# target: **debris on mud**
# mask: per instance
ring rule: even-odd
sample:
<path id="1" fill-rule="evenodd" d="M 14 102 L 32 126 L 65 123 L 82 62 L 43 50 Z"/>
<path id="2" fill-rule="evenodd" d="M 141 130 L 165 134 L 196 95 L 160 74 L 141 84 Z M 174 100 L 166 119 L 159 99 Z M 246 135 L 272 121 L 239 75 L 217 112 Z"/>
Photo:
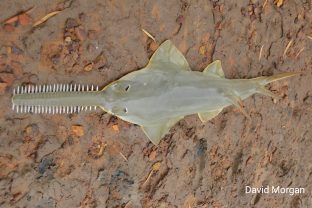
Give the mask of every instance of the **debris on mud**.
<path id="1" fill-rule="evenodd" d="M 73 125 L 71 128 L 72 133 L 74 136 L 81 137 L 84 135 L 84 128 L 80 125 Z"/>
<path id="2" fill-rule="evenodd" d="M 311 69 L 312 35 L 312 10 L 310 1 L 263 0 L 259 1 L 149 1 L 139 4 L 135 1 L 129 1 L 119 4 L 114 1 L 102 1 L 64 0 L 57 2 L 45 0 L 37 1 L 35 6 L 21 1 L 2 0 L 0 16 L 0 95 L 1 99 L 0 120 L 0 207 L 123 207 L 127 208 L 162 207 L 200 207 L 311 207 L 312 174 L 311 165 L 312 134 L 311 127 L 312 114 Z M 197 115 L 187 116 L 176 125 L 157 147 L 148 141 L 140 127 L 126 122 L 99 110 L 77 114 L 61 115 L 17 114 L 11 110 L 12 89 L 17 86 L 62 83 L 94 84 L 101 88 L 130 72 L 145 67 L 150 57 L 166 39 L 172 40 L 188 61 L 192 70 L 201 71 L 214 60 L 221 60 L 226 78 L 249 78 L 271 75 L 288 71 L 301 71 L 303 75 L 267 86 L 282 99 L 273 99 L 259 95 L 255 95 L 243 101 L 251 120 L 246 119 L 235 107 L 226 108 L 216 118 L 202 124 Z M 287 187 L 304 187 L 306 192 L 292 196 L 285 194 L 245 194 L 245 186 L 261 187 L 268 185 Z"/>
<path id="3" fill-rule="evenodd" d="M 37 27 L 48 20 L 49 19 L 54 16 L 61 12 L 62 11 L 54 11 L 50 13 L 49 13 L 37 21 L 33 24 L 33 27 Z"/>

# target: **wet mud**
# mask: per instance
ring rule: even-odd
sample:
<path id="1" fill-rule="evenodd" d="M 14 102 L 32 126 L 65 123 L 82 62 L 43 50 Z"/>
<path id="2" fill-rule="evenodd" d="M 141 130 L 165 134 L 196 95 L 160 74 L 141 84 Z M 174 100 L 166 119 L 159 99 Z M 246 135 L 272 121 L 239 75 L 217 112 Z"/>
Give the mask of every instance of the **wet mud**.
<path id="1" fill-rule="evenodd" d="M 182 0 L 136 1 L 132 0 L 120 1 L 99 0 L 89 1 L 78 0 L 38 1 L 30 0 L 20 1 L 2 0 L 0 4 L 0 103 L 0 207 L 161 207 L 312 207 L 312 173 L 312 121 L 311 55 L 312 49 L 312 4 L 310 0 L 278 1 L 265 0 L 239 1 L 205 0 L 191 1 Z M 277 100 L 257 94 L 243 101 L 244 107 L 252 119 L 246 118 L 238 109 L 232 106 L 225 109 L 216 117 L 207 123 L 201 123 L 197 115 L 188 116 L 175 125 L 158 146 L 152 145 L 139 127 L 116 118 L 100 110 L 66 115 L 18 114 L 11 110 L 11 98 L 13 88 L 20 85 L 33 84 L 75 83 L 104 86 L 128 73 L 144 67 L 159 44 L 169 38 L 185 56 L 193 70 L 201 71 L 214 60 L 221 59 L 226 78 L 251 78 L 263 75 L 271 75 L 288 71 L 301 71 L 302 75 L 270 84 L 269 89 L 281 98 Z M 261 187 L 267 185 L 305 188 L 305 193 L 291 196 L 287 194 L 245 194 L 245 186 Z M 146 30 L 155 38 L 156 43 L 141 30 Z M 41 22 L 45 16 L 47 21 Z"/>

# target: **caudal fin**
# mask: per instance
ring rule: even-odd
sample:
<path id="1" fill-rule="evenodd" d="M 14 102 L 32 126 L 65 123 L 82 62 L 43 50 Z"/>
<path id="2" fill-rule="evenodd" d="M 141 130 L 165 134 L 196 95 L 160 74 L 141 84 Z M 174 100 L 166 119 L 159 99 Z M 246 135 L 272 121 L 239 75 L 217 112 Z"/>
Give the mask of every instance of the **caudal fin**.
<path id="1" fill-rule="evenodd" d="M 279 98 L 278 96 L 274 94 L 270 91 L 264 87 L 266 85 L 272 82 L 287 78 L 297 75 L 301 74 L 301 72 L 284 72 L 286 73 L 281 73 L 276 75 L 270 76 L 264 76 L 252 79 L 255 81 L 256 81 L 259 86 L 257 90 L 259 94 L 260 93 L 274 98 Z"/>
<path id="2" fill-rule="evenodd" d="M 261 85 L 264 86 L 272 82 L 287 78 L 297 75 L 301 74 L 301 72 L 284 72 L 286 73 L 282 73 L 271 76 L 264 76 L 256 78 L 253 79 L 256 81 Z"/>

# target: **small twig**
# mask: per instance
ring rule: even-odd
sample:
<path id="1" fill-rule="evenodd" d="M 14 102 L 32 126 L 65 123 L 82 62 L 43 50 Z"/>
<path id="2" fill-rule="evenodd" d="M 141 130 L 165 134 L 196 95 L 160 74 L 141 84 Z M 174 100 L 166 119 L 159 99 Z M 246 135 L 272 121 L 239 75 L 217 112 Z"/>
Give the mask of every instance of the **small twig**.
<path id="1" fill-rule="evenodd" d="M 312 36 L 306 36 L 311 40 L 312 40 Z"/>
<path id="2" fill-rule="evenodd" d="M 61 12 L 62 11 L 55 11 L 53 12 L 52 12 L 43 17 L 38 21 L 33 24 L 33 27 L 36 27 L 47 21 L 47 20 Z"/>
<path id="3" fill-rule="evenodd" d="M 285 59 L 286 55 L 286 54 L 291 45 L 293 41 L 292 38 L 287 45 L 284 51 L 283 56 Z"/>
<path id="4" fill-rule="evenodd" d="M 144 185 L 145 185 L 152 175 L 153 173 L 159 171 L 159 170 L 161 166 L 161 162 L 159 161 L 157 162 L 152 165 L 152 169 L 149 174 L 147 178 L 143 184 Z"/>
<path id="5" fill-rule="evenodd" d="M 304 47 L 301 49 L 300 50 L 296 55 L 295 58 L 296 58 L 303 52 L 305 48 Z"/>
<path id="6" fill-rule="evenodd" d="M 264 45 L 262 45 L 260 49 L 259 58 L 259 62 L 262 56 L 262 53 Z"/>
<path id="7" fill-rule="evenodd" d="M 107 145 L 108 144 L 100 144 L 99 147 L 99 151 L 97 155 L 98 157 L 102 156 L 105 149 Z"/>
<path id="8" fill-rule="evenodd" d="M 265 0 L 264 4 L 263 4 L 262 8 L 263 10 L 266 5 L 268 0 Z"/>
<path id="9" fill-rule="evenodd" d="M 154 172 L 154 170 L 152 169 L 149 174 L 144 183 L 143 182 L 143 186 L 148 182 Z"/>
<path id="10" fill-rule="evenodd" d="M 155 42 L 156 42 L 156 39 L 148 32 L 144 29 L 142 27 L 142 31 Z"/>
<path id="11" fill-rule="evenodd" d="M 131 201 L 128 201 L 124 207 L 125 208 L 131 207 Z"/>
<path id="12" fill-rule="evenodd" d="M 120 151 L 119 153 L 123 158 L 125 161 L 129 161 L 128 160 Z"/>

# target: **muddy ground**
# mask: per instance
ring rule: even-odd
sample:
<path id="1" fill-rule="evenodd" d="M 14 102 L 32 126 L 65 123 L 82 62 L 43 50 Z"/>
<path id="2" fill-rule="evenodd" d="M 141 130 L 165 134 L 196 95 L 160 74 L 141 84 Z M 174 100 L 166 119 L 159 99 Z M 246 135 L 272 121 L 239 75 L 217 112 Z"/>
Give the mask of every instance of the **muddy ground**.
<path id="1" fill-rule="evenodd" d="M 168 0 L 152 1 L 134 1 L 70 0 L 64 1 L 0 0 L 0 79 L 1 104 L 0 115 L 0 207 L 186 207 L 312 207 L 312 129 L 311 53 L 312 49 L 312 0 L 289 0 L 274 2 L 270 0 L 230 1 L 215 0 L 205 1 Z M 261 95 L 254 95 L 244 101 L 245 108 L 251 117 L 250 121 L 235 107 L 227 107 L 215 118 L 203 125 L 195 114 L 187 117 L 174 126 L 159 146 L 152 145 L 138 126 L 123 121 L 101 111 L 64 115 L 16 114 L 11 109 L 12 89 L 18 85 L 33 84 L 76 83 L 104 86 L 129 72 L 140 69 L 146 65 L 153 51 L 166 39 L 171 39 L 185 56 L 193 70 L 202 71 L 211 61 L 221 59 L 226 78 L 249 78 L 289 71 L 303 71 L 302 75 L 271 84 L 268 88 L 282 98 L 277 100 Z M 305 194 L 245 194 L 246 185 L 256 187 L 264 186 L 305 187 Z M 38 22 L 41 18 L 54 11 L 62 11 L 42 23 Z M 157 44 L 145 34 L 143 28 L 155 37 Z M 33 28 L 34 23 L 40 24 Z"/>

